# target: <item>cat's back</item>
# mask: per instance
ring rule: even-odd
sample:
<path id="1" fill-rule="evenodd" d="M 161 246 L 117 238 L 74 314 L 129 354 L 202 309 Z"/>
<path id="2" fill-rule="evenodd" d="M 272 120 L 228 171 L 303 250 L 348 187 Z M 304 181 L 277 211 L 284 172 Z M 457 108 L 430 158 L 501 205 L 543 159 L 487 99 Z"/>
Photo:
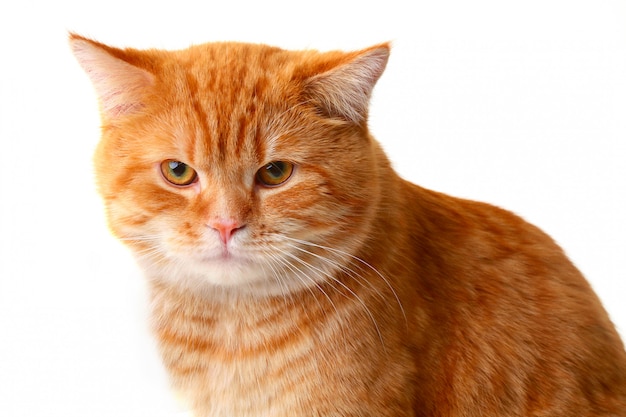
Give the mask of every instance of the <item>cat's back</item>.
<path id="1" fill-rule="evenodd" d="M 491 205 L 455 198 L 406 183 L 403 187 L 404 204 L 402 209 L 408 215 L 410 232 L 406 245 L 414 264 L 414 282 L 422 308 L 419 314 L 430 336 L 416 345 L 417 363 L 428 364 L 427 392 L 431 399 L 423 399 L 424 404 L 433 404 L 433 410 L 422 409 L 424 415 L 454 415 L 455 410 L 478 409 L 491 415 L 626 415 L 626 355 L 621 341 L 600 302 L 584 278 L 550 237 L 514 214 Z"/>

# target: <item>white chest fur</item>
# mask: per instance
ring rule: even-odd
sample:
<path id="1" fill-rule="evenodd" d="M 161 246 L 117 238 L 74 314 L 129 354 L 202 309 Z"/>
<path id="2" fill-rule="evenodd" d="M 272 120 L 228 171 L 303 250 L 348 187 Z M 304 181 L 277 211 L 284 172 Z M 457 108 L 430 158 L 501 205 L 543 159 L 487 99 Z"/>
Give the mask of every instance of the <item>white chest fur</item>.
<path id="1" fill-rule="evenodd" d="M 320 398 L 329 397 L 323 390 L 328 390 L 328 376 L 336 352 L 328 341 L 341 336 L 341 326 L 333 325 L 327 313 L 313 322 L 326 325 L 311 328 L 311 311 L 305 312 L 299 305 L 273 305 L 258 306 L 232 305 L 215 309 L 191 303 L 173 303 L 158 299 L 154 310 L 155 326 L 164 362 L 171 375 L 175 389 L 194 411 L 197 417 L 246 417 L 299 416 L 305 409 L 308 417 L 315 408 L 326 408 Z"/>

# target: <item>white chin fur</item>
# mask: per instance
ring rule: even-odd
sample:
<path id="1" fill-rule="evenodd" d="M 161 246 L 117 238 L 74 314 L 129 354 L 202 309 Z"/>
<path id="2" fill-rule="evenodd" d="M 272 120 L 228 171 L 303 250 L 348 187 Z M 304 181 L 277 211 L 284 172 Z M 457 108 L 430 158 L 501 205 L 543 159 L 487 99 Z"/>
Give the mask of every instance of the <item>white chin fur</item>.
<path id="1" fill-rule="evenodd" d="M 171 260 L 157 265 L 138 260 L 148 279 L 163 282 L 186 290 L 205 294 L 218 293 L 249 294 L 259 296 L 267 296 L 286 295 L 315 285 L 319 277 L 306 277 L 301 273 L 296 274 L 291 271 L 277 271 L 266 265 L 254 261 L 230 259 L 199 262 L 191 259 L 182 260 Z"/>

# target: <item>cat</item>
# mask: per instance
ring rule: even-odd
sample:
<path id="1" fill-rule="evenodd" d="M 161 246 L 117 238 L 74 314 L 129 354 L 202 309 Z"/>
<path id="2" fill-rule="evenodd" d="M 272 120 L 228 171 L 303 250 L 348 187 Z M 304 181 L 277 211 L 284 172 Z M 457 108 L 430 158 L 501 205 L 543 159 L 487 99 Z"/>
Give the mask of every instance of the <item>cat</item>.
<path id="1" fill-rule="evenodd" d="M 385 43 L 354 52 L 290 51 L 264 45 L 227 42 L 198 45 L 177 51 L 119 49 L 70 33 L 71 49 L 93 84 L 100 103 L 103 133 L 94 157 L 97 181 L 112 232 L 131 249 L 150 286 L 153 331 L 173 386 L 197 417 L 312 416 L 455 416 L 626 416 L 626 355 L 622 341 L 589 284 L 550 237 L 512 213 L 487 204 L 455 198 L 419 187 L 399 177 L 367 127 L 370 92 L 387 65 L 391 46 Z"/>

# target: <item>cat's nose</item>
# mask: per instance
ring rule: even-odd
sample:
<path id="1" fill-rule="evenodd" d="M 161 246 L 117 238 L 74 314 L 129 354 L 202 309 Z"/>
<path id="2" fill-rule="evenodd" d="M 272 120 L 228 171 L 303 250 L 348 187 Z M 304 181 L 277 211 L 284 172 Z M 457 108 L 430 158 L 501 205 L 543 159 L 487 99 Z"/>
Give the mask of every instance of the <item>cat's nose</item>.
<path id="1" fill-rule="evenodd" d="M 208 223 L 208 226 L 215 230 L 219 233 L 222 243 L 226 245 L 229 241 L 234 233 L 238 230 L 242 229 L 244 226 L 237 221 L 233 219 L 216 219 Z"/>

